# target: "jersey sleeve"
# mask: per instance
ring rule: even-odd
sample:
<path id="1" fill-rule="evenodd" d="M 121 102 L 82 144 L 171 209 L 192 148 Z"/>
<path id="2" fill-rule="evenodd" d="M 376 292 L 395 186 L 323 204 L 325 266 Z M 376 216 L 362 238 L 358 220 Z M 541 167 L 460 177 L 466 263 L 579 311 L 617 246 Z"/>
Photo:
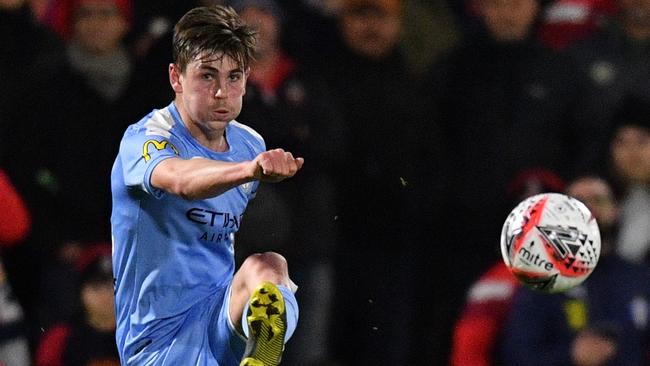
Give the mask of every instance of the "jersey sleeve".
<path id="1" fill-rule="evenodd" d="M 124 183 L 129 189 L 140 189 L 149 194 L 157 198 L 161 198 L 164 194 L 163 190 L 153 187 L 150 181 L 152 172 L 157 165 L 166 159 L 181 156 L 178 148 L 179 144 L 173 135 L 168 136 L 153 135 L 145 134 L 144 130 L 139 131 L 127 131 L 120 145 L 119 157 L 123 171 Z"/>
<path id="2" fill-rule="evenodd" d="M 260 182 L 258 181 L 254 181 L 252 185 L 252 189 L 250 194 L 249 195 L 249 200 L 251 200 L 255 198 L 257 194 L 257 191 L 259 187 Z"/>

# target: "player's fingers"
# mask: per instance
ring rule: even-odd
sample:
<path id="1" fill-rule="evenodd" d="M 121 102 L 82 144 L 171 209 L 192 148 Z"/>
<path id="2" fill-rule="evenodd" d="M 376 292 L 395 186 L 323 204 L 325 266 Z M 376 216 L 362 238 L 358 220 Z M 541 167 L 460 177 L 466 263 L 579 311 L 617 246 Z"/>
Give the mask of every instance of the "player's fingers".
<path id="1" fill-rule="evenodd" d="M 296 158 L 295 161 L 297 166 L 297 170 L 300 170 L 302 167 L 304 163 L 304 158 L 298 157 L 300 158 Z"/>
<path id="2" fill-rule="evenodd" d="M 262 157 L 259 162 L 259 164 L 262 169 L 262 173 L 265 175 L 271 175 L 273 172 L 273 161 L 272 156 L 271 154 L 267 152 Z"/>
<path id="3" fill-rule="evenodd" d="M 272 175 L 277 176 L 286 176 L 289 170 L 287 164 L 287 156 L 285 151 L 281 149 L 274 149 L 271 153 L 273 164 L 273 170 Z"/>
<path id="4" fill-rule="evenodd" d="M 274 176 L 280 176 L 286 174 L 285 167 L 286 164 L 284 160 L 285 158 L 285 152 L 282 148 L 277 148 L 266 152 L 267 160 L 266 169 L 264 172 L 265 175 Z"/>
<path id="5" fill-rule="evenodd" d="M 302 167 L 304 160 L 303 158 L 294 158 L 292 154 L 291 159 L 289 167 L 290 165 L 290 171 L 289 176 L 291 177 L 295 175 Z"/>
<path id="6" fill-rule="evenodd" d="M 276 149 L 272 151 L 273 171 L 273 175 L 278 176 L 282 176 L 286 175 L 286 162 L 285 151 L 282 149 Z"/>
<path id="7" fill-rule="evenodd" d="M 280 148 L 271 150 L 264 153 L 263 159 L 260 159 L 260 165 L 263 169 L 264 175 L 276 177 L 291 177 L 296 174 L 297 171 L 302 168 L 304 161 L 302 158 L 295 158 L 291 152 L 287 152 Z"/>
<path id="8" fill-rule="evenodd" d="M 289 152 L 285 152 L 284 154 L 283 175 L 288 176 L 290 176 L 289 177 L 294 175 L 297 169 L 296 169 L 293 155 Z"/>

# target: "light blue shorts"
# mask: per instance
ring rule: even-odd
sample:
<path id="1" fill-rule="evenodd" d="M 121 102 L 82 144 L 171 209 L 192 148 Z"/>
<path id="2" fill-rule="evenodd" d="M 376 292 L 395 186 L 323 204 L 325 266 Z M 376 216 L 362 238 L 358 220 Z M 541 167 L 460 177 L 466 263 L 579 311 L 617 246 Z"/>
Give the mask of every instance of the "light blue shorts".
<path id="1" fill-rule="evenodd" d="M 183 314 L 173 318 L 161 320 L 161 325 L 138 343 L 142 344 L 127 361 L 127 365 L 139 366 L 144 365 L 160 366 L 164 365 L 175 366 L 179 365 L 188 366 L 239 366 L 245 347 L 245 340 L 234 328 L 229 316 L 230 285 L 220 289 L 211 296 L 196 304 Z"/>

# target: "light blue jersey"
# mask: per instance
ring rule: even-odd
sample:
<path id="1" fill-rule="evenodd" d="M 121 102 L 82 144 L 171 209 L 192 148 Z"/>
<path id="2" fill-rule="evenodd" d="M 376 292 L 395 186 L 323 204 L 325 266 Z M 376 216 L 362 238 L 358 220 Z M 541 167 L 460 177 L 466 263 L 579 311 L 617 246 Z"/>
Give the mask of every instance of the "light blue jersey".
<path id="1" fill-rule="evenodd" d="M 199 144 L 185 127 L 173 102 L 166 108 L 152 112 L 125 132 L 111 175 L 113 210 L 111 219 L 113 239 L 113 261 L 116 293 L 117 341 L 123 364 L 174 364 L 171 357 L 166 361 L 140 362 L 132 359 L 148 347 L 169 348 L 165 341 L 174 339 L 176 349 L 182 349 L 178 335 L 192 318 L 210 318 L 223 311 L 219 309 L 208 309 L 227 299 L 227 290 L 234 273 L 234 235 L 240 226 L 247 203 L 253 198 L 259 183 L 255 181 L 238 186 L 214 198 L 189 201 L 152 187 L 150 181 L 152 170 L 163 160 L 174 157 L 189 159 L 197 157 L 234 162 L 252 160 L 266 148 L 262 137 L 250 128 L 234 121 L 228 124 L 225 133 L 230 149 L 222 154 L 212 151 Z M 193 360 L 185 358 L 183 364 L 215 364 L 206 359 L 209 355 L 197 353 L 193 356 L 191 351 L 184 357 L 197 357 Z M 194 334 L 194 343 L 185 346 L 199 348 L 205 340 Z"/>

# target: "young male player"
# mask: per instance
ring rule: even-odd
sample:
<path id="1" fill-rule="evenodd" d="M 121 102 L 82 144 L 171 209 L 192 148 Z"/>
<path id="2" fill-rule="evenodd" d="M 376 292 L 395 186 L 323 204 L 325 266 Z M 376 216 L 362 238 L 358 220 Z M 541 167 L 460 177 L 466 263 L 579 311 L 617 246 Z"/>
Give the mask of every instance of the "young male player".
<path id="1" fill-rule="evenodd" d="M 167 108 L 154 111 L 126 130 L 112 173 L 113 214 L 112 221 L 118 347 L 122 363 L 128 365 L 238 365 L 278 365 L 284 345 L 297 326 L 298 309 L 285 259 L 276 253 L 255 254 L 247 258 L 239 270 L 235 272 L 233 241 L 248 201 L 253 198 L 260 181 L 277 182 L 293 176 L 303 165 L 304 160 L 280 149 L 266 151 L 263 138 L 250 128 L 234 121 L 240 112 L 255 41 L 254 32 L 243 23 L 230 7 L 200 7 L 189 11 L 175 26 L 173 41 L 173 62 L 169 67 L 170 82 L 176 98 Z"/>

